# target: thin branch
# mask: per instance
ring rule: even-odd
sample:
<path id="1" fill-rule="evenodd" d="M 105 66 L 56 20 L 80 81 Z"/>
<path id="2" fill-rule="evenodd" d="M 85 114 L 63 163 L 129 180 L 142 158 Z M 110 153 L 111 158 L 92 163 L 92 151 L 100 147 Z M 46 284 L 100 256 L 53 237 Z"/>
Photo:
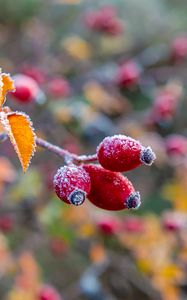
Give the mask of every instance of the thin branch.
<path id="1" fill-rule="evenodd" d="M 77 155 L 66 150 L 47 141 L 40 138 L 36 137 L 36 145 L 43 148 L 48 150 L 49 151 L 54 153 L 60 157 L 64 159 L 64 161 L 68 164 L 74 163 L 76 164 L 85 163 L 96 162 L 97 160 L 97 156 L 96 154 L 92 155 Z M 8 134 L 4 133 L 3 133 L 1 134 L 0 135 L 0 141 L 3 142 L 8 138 Z"/>

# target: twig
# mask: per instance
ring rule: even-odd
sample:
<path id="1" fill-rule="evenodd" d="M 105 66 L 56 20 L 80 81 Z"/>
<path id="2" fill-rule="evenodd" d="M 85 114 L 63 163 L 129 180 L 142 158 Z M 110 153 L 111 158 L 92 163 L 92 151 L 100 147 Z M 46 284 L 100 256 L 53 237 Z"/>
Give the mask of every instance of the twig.
<path id="1" fill-rule="evenodd" d="M 63 158 L 66 163 L 67 164 L 71 164 L 73 163 L 78 164 L 85 163 L 96 162 L 97 160 L 97 156 L 96 154 L 92 155 L 77 155 L 66 150 L 47 141 L 40 138 L 36 137 L 35 141 L 37 146 L 47 149 L 49 151 L 54 153 L 60 157 Z M 4 133 L 3 133 L 1 134 L 0 135 L 0 141 L 3 142 L 8 138 L 8 134 Z"/>

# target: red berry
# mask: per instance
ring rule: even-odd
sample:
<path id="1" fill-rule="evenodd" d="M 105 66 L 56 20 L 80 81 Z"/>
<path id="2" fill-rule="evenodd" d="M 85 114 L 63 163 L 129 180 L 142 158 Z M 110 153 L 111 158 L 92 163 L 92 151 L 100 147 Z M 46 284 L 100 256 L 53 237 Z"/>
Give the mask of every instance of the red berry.
<path id="1" fill-rule="evenodd" d="M 19 101 L 23 103 L 27 103 L 36 100 L 38 93 L 39 95 L 40 90 L 38 85 L 36 81 L 30 77 L 29 77 L 25 75 L 19 74 L 14 76 L 14 80 L 16 91 L 11 93 L 14 98 Z"/>
<path id="2" fill-rule="evenodd" d="M 117 72 L 116 79 L 118 85 L 123 88 L 127 88 L 131 87 L 135 85 L 139 82 L 140 76 L 140 70 L 138 65 L 133 61 L 129 61 L 120 66 Z"/>
<path id="3" fill-rule="evenodd" d="M 106 170 L 98 165 L 88 164 L 90 165 L 84 165 L 84 169 L 87 171 L 90 176 L 91 182 L 91 189 L 89 195 L 88 193 L 88 198 L 92 203 L 98 207 L 108 210 L 114 210 L 112 211 L 118 210 L 134 208 L 138 208 L 141 204 L 139 192 L 136 192 L 131 182 L 125 177 L 122 174 Z"/>
<path id="4" fill-rule="evenodd" d="M 46 75 L 44 71 L 37 67 L 32 65 L 24 64 L 24 65 L 21 69 L 21 73 L 22 73 L 27 76 L 31 77 L 33 79 L 39 84 L 43 84 L 46 80 Z"/>
<path id="5" fill-rule="evenodd" d="M 186 215 L 178 212 L 166 212 L 162 217 L 162 224 L 164 228 L 168 231 L 175 232 L 180 230 L 181 229 L 186 227 Z"/>
<path id="6" fill-rule="evenodd" d="M 56 289 L 51 286 L 47 285 L 46 285 L 42 287 L 39 293 L 39 300 L 62 300 L 61 296 L 60 295 L 56 290 Z"/>
<path id="7" fill-rule="evenodd" d="M 57 98 L 64 97 L 68 97 L 70 93 L 70 86 L 67 80 L 66 80 L 62 78 L 56 78 L 51 80 L 48 86 L 48 90 L 51 96 Z"/>
<path id="8" fill-rule="evenodd" d="M 144 225 L 145 225 L 143 221 L 143 219 L 136 217 L 129 217 L 125 219 L 123 223 L 123 229 L 129 232 L 134 233 L 138 233 L 143 232 L 145 227 Z"/>
<path id="9" fill-rule="evenodd" d="M 11 216 L 7 215 L 3 215 L 5 216 L 1 216 L 0 219 L 0 230 L 4 232 L 9 232 L 13 229 L 14 223 L 14 222 Z"/>
<path id="10" fill-rule="evenodd" d="M 181 135 L 177 134 L 172 134 L 167 137 L 165 142 L 166 148 L 167 153 L 172 156 L 187 156 L 187 138 Z"/>
<path id="11" fill-rule="evenodd" d="M 155 155 L 151 148 L 149 147 L 146 148 L 141 145 L 140 142 L 133 139 L 129 137 L 122 135 L 115 135 L 111 137 L 106 137 L 100 144 L 97 149 L 97 153 L 99 162 L 105 169 L 117 172 L 122 172 L 134 169 L 142 164 L 151 165 L 155 159 Z"/>
<path id="12" fill-rule="evenodd" d="M 184 60 L 187 56 L 187 36 L 179 36 L 175 38 L 172 44 L 171 54 L 172 58 L 176 61 L 180 61 Z"/>
<path id="13" fill-rule="evenodd" d="M 104 33 L 110 35 L 118 35 L 122 32 L 123 28 L 122 27 L 122 22 L 117 18 L 117 14 L 115 8 L 111 6 L 107 6 L 102 8 L 97 11 L 94 11 L 88 12 L 85 18 L 86 24 L 88 27 L 96 31 Z"/>
<path id="14" fill-rule="evenodd" d="M 59 238 L 53 238 L 50 242 L 50 248 L 51 252 L 55 255 L 59 255 L 64 253 L 66 252 L 68 247 L 67 246 L 66 242 Z"/>
<path id="15" fill-rule="evenodd" d="M 178 102 L 178 98 L 173 94 L 170 92 L 165 91 L 161 91 L 157 96 L 154 101 L 154 102 L 151 114 L 153 121 L 158 122 L 171 120 L 173 117 L 175 115 Z"/>
<path id="16" fill-rule="evenodd" d="M 96 224 L 101 233 L 108 235 L 113 235 L 118 232 L 119 228 L 120 228 L 120 224 L 119 220 L 111 216 L 102 216 L 101 220 L 97 221 L 97 223 Z"/>
<path id="17" fill-rule="evenodd" d="M 82 167 L 78 167 L 73 165 L 71 166 L 66 166 L 62 167 L 59 169 L 54 177 L 54 186 L 57 196 L 63 201 L 69 204 L 77 205 L 81 205 L 85 200 L 90 190 L 91 186 L 90 179 L 88 174 Z"/>

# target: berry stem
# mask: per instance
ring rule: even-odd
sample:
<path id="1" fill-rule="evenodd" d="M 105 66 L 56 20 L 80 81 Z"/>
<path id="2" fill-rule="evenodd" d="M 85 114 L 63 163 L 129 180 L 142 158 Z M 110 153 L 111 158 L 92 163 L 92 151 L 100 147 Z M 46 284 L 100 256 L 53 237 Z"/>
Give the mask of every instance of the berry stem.
<path id="1" fill-rule="evenodd" d="M 43 139 L 36 137 L 36 145 L 43 148 L 48 150 L 49 151 L 54 153 L 60 157 L 62 157 L 67 165 L 74 163 L 75 164 L 88 163 L 97 161 L 97 154 L 91 155 L 77 155 L 66 150 Z M 1 133 L 0 136 L 0 141 L 3 142 L 8 138 L 8 135 L 5 133 Z"/>

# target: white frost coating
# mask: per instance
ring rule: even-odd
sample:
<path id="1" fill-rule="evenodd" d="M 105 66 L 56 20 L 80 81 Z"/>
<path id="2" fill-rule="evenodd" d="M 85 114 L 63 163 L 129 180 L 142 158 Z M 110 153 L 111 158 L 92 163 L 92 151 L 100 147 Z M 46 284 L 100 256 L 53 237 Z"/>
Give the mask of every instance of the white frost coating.
<path id="1" fill-rule="evenodd" d="M 36 150 L 36 136 L 34 131 L 33 124 L 28 115 L 24 114 L 26 113 L 15 111 L 17 112 L 11 112 L 7 113 L 1 112 L 0 115 L 0 120 L 9 137 L 12 144 L 22 164 L 22 157 L 16 142 L 14 137 L 12 133 L 11 127 L 8 120 L 7 116 L 15 115 L 22 116 L 27 120 L 29 126 L 32 131 L 33 136 L 34 140 L 34 144 L 32 146 L 32 150 L 29 161 L 27 167 L 28 168 L 30 164 L 32 158 Z"/>
<path id="2" fill-rule="evenodd" d="M 97 154 L 99 151 L 101 146 L 102 147 L 103 147 L 104 154 L 109 158 L 115 156 L 116 152 L 117 152 L 115 149 L 115 143 L 117 143 L 118 147 L 121 143 L 121 148 L 125 149 L 124 150 L 124 151 L 128 149 L 136 149 L 136 146 L 133 144 L 140 144 L 141 147 L 141 143 L 139 141 L 132 138 L 131 137 L 119 134 L 120 135 L 116 135 L 109 137 L 104 138 L 104 140 L 98 145 L 97 150 Z M 128 140 L 128 144 L 127 142 Z"/>
<path id="3" fill-rule="evenodd" d="M 72 188 L 74 188 L 73 192 L 75 192 L 75 190 L 78 190 L 77 185 L 77 181 L 81 180 L 86 183 L 87 182 L 89 182 L 89 176 L 84 169 L 79 167 L 79 168 L 75 166 L 63 166 L 58 169 L 56 174 L 55 174 L 53 182 L 54 184 L 54 186 L 58 186 L 60 191 L 60 198 L 62 198 L 65 196 L 64 193 L 64 189 L 71 194 L 72 192 Z M 82 190 L 79 191 L 83 192 Z M 76 178 L 73 177 L 76 176 Z"/>

